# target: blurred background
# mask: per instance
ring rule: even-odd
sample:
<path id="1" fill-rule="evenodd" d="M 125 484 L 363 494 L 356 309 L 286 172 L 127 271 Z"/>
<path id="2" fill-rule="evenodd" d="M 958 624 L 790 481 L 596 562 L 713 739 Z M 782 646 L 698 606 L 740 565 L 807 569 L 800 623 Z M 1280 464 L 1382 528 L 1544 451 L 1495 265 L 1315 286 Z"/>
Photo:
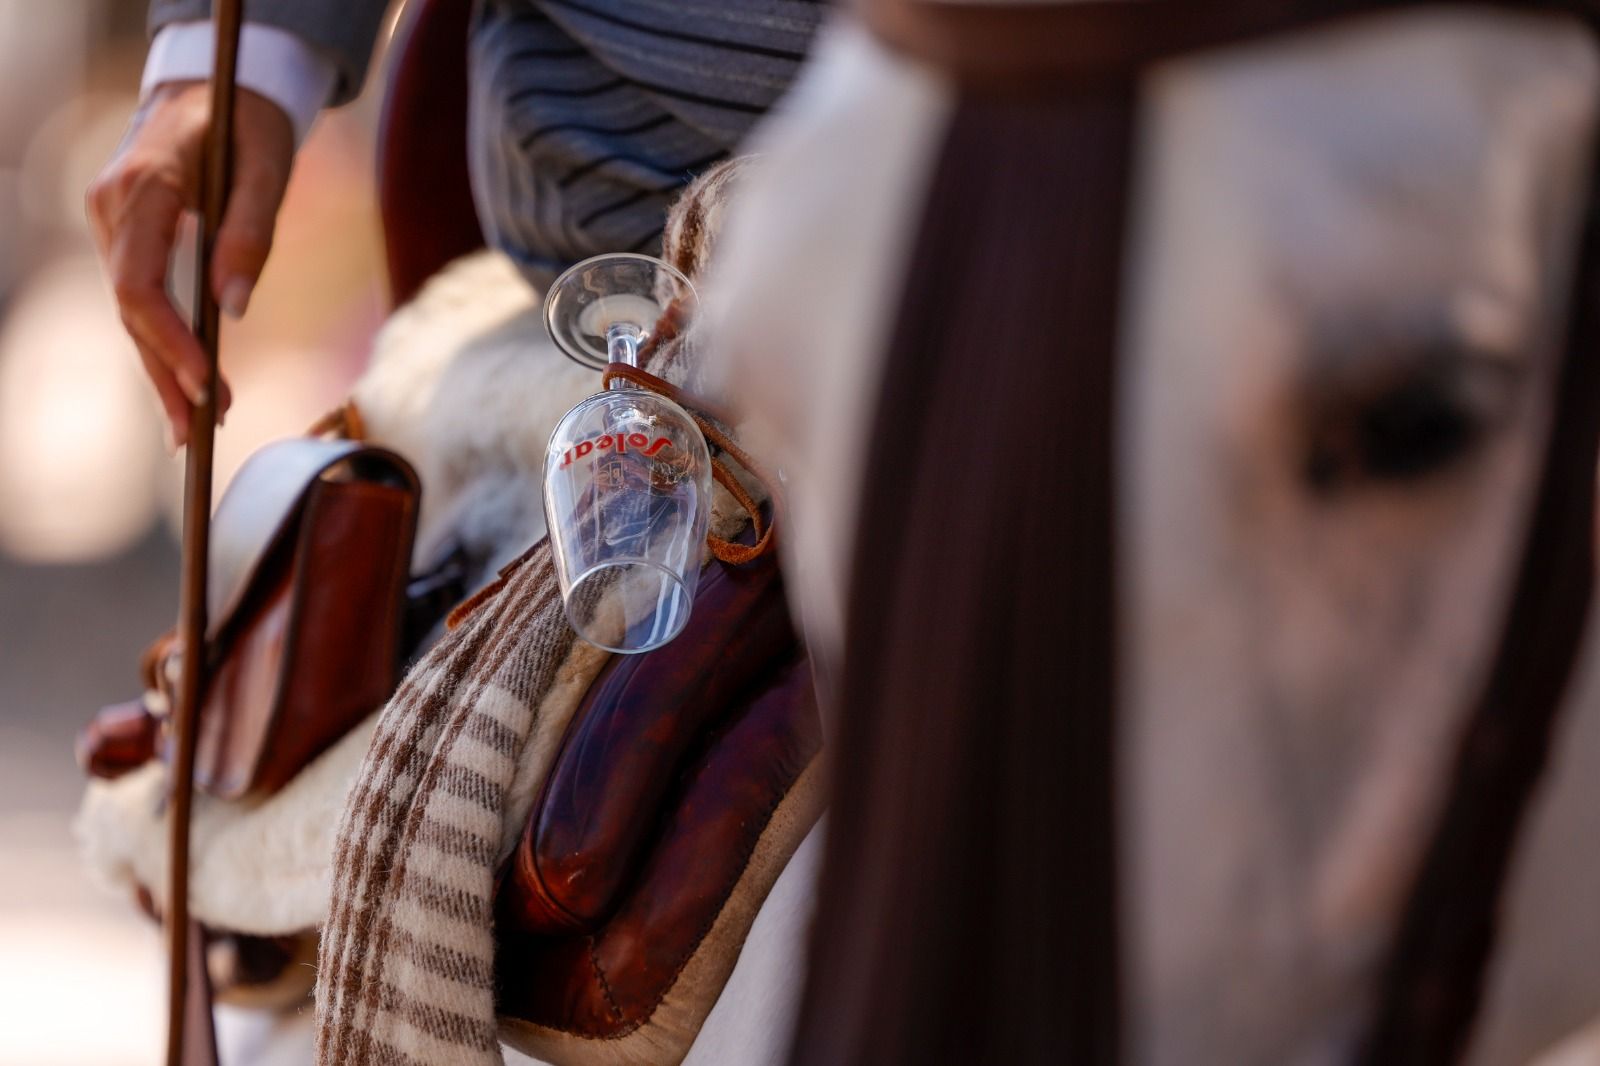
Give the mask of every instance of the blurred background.
<path id="1" fill-rule="evenodd" d="M 138 654 L 176 616 L 178 551 L 175 531 L 183 465 L 166 453 L 158 412 L 99 272 L 83 211 L 83 190 L 112 151 L 135 104 L 145 48 L 144 0 L 0 0 L 0 1065 L 154 1064 L 160 1056 L 162 1006 L 158 933 L 126 901 L 87 881 L 76 860 L 69 825 L 84 783 L 71 754 L 73 736 L 99 706 L 136 697 Z M 341 399 L 361 367 L 385 304 L 372 182 L 378 70 L 360 102 L 323 118 L 300 154 L 269 265 L 245 320 L 224 330 L 223 361 L 237 400 L 218 439 L 218 484 L 260 443 L 299 431 Z"/>

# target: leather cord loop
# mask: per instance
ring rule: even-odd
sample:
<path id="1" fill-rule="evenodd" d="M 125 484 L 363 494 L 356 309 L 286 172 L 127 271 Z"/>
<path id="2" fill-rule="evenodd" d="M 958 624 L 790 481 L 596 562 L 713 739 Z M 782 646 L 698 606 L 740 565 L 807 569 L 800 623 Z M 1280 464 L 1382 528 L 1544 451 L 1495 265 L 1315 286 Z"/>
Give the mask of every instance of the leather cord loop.
<path id="1" fill-rule="evenodd" d="M 446 618 L 446 630 L 454 630 L 481 606 L 492 599 L 502 591 L 512 575 L 526 564 L 545 541 L 541 538 L 520 555 L 500 568 L 495 578 L 452 608 Z"/>
<path id="2" fill-rule="evenodd" d="M 678 387 L 640 368 L 612 362 L 603 373 L 602 382 L 607 388 L 612 381 L 620 379 L 673 400 L 688 412 L 709 442 L 740 465 L 758 481 L 776 506 L 777 497 L 772 480 L 759 463 L 740 447 L 715 419 L 704 413 L 707 406 Z M 720 458 L 712 458 L 713 479 L 725 487 L 751 518 L 757 541 L 751 545 L 739 544 L 714 535 L 708 535 L 707 542 L 715 558 L 730 565 L 744 565 L 767 554 L 773 547 L 773 524 L 764 517 L 760 507 Z"/>
<path id="3" fill-rule="evenodd" d="M 365 424 L 355 400 L 347 400 L 344 404 L 331 410 L 316 420 L 307 430 L 305 435 L 309 437 L 319 437 L 331 435 L 339 439 L 355 441 L 365 441 L 367 436 Z"/>

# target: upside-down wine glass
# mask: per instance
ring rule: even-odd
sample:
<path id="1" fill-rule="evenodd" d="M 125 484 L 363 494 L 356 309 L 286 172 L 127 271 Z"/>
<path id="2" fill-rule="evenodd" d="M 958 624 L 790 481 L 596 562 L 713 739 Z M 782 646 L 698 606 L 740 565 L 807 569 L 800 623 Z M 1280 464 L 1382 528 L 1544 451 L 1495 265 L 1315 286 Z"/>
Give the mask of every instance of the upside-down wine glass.
<path id="1" fill-rule="evenodd" d="M 550 438 L 545 464 L 544 503 L 555 567 L 569 622 L 582 639 L 613 652 L 643 653 L 671 641 L 686 625 L 693 603 L 710 511 L 711 461 L 702 433 L 682 407 L 667 398 L 615 378 L 608 389 L 583 400 L 563 417 Z M 545 326 L 562 352 L 581 364 L 603 370 L 610 362 L 637 366 L 639 353 L 665 308 L 675 300 L 694 300 L 694 288 L 680 272 L 650 255 L 616 254 L 590 258 L 565 271 L 550 288 L 544 304 Z"/>

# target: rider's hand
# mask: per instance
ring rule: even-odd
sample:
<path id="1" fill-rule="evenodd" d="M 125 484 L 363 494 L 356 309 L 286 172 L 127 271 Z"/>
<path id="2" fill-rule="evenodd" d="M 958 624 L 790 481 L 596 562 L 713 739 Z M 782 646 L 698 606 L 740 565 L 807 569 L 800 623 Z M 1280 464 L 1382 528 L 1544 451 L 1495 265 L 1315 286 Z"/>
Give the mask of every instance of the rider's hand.
<path id="1" fill-rule="evenodd" d="M 183 211 L 199 209 L 201 164 L 211 94 L 203 81 L 162 85 L 140 106 L 120 147 L 87 192 L 87 213 L 125 325 L 165 409 L 175 447 L 187 442 L 189 404 L 203 397 L 206 362 L 198 342 L 170 301 L 166 286 L 169 261 Z M 214 249 L 210 282 L 222 311 L 236 318 L 243 313 L 270 249 L 276 218 L 292 166 L 295 144 L 290 119 L 276 104 L 242 87 L 237 92 L 232 188 Z M 219 382 L 218 411 L 225 411 L 231 401 L 226 382 Z"/>

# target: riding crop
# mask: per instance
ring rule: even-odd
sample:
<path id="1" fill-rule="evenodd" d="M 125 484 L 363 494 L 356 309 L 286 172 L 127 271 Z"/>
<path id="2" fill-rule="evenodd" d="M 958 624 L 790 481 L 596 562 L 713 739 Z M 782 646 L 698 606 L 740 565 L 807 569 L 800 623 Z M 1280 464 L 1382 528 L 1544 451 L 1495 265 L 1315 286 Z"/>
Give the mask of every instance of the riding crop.
<path id="1" fill-rule="evenodd" d="M 193 328 L 208 363 L 204 396 L 190 409 L 185 481 L 178 635 L 183 649 L 177 699 L 170 724 L 172 749 L 168 879 L 165 915 L 169 964 L 167 1066 L 195 1066 L 216 1061 L 201 932 L 188 911 L 189 835 L 199 711 L 206 684 L 207 587 L 215 425 L 217 416 L 219 312 L 210 281 L 211 254 L 225 208 L 230 179 L 236 64 L 240 37 L 242 0 L 214 0 L 215 59 L 211 84 L 211 107 L 205 147 L 199 235 L 197 239 Z"/>

